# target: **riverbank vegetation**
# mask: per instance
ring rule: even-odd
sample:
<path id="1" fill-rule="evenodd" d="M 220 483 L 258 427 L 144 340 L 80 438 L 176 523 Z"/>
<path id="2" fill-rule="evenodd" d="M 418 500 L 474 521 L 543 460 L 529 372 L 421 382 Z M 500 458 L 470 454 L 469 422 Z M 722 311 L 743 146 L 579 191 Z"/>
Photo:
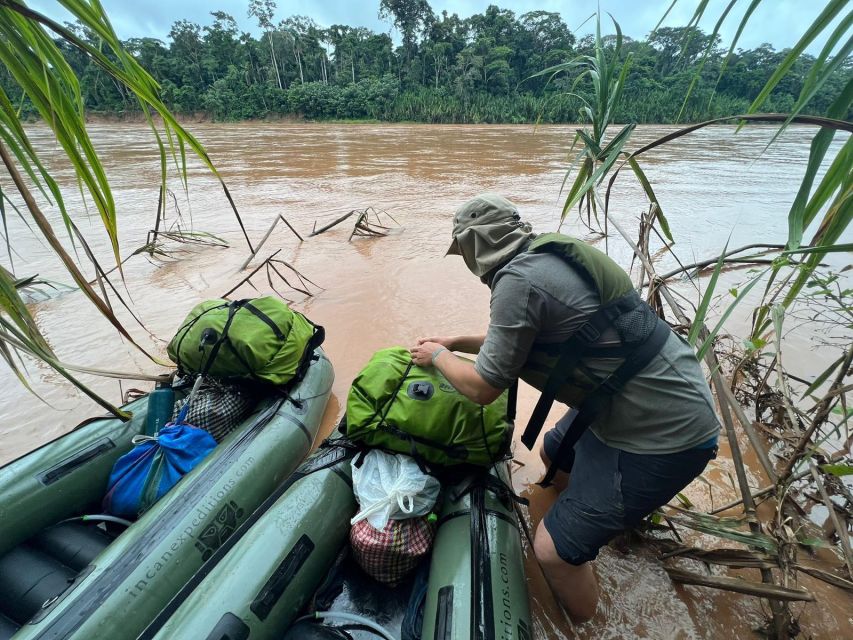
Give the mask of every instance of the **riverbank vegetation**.
<path id="1" fill-rule="evenodd" d="M 123 43 L 127 52 L 160 83 L 162 100 L 174 113 L 230 120 L 291 116 L 318 120 L 335 119 L 451 123 L 558 123 L 579 121 L 583 102 L 591 97 L 586 87 L 573 84 L 579 73 L 568 73 L 552 80 L 536 73 L 580 55 L 595 55 L 595 37 L 577 37 L 557 12 L 536 11 L 520 14 L 491 4 L 484 12 L 465 17 L 444 12 L 437 16 L 426 0 L 380 0 L 379 14 L 398 30 L 402 39 L 398 47 L 389 34 L 338 24 L 323 26 L 304 16 L 282 17 L 273 0 L 250 0 L 246 12 L 262 29 L 258 38 L 240 30 L 234 17 L 222 11 L 212 11 L 209 25 L 180 20 L 174 23 L 165 42 L 152 38 L 132 38 Z M 630 60 L 620 101 L 614 107 L 612 121 L 642 123 L 694 122 L 744 112 L 789 53 L 764 44 L 753 49 L 725 48 L 718 33 L 706 33 L 693 22 L 683 27 L 659 27 L 643 39 L 624 37 L 619 54 L 621 63 Z M 59 44 L 78 81 L 83 102 L 88 113 L 129 115 L 141 111 L 136 97 L 87 54 L 60 39 Z M 796 57 L 784 77 L 764 101 L 764 111 L 787 112 L 793 108 L 816 58 L 804 53 Z M 848 59 L 836 69 L 810 101 L 807 112 L 823 113 L 852 71 L 853 63 Z M 102 36 L 79 21 L 68 27 L 78 39 L 96 48 Z M 0 84 L 16 105 L 21 101 L 8 70 L 0 69 Z M 604 36 L 604 46 L 613 51 L 617 36 Z M 35 117 L 37 110 L 24 99 L 23 112 Z M 687 93 L 690 99 L 680 108 Z"/>

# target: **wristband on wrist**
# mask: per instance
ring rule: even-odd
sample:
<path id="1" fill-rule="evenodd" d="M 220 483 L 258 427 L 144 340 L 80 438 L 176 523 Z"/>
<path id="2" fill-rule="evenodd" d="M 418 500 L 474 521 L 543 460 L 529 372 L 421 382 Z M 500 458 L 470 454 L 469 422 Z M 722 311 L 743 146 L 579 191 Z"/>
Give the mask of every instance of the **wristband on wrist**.
<path id="1" fill-rule="evenodd" d="M 447 347 L 442 346 L 434 352 L 433 353 L 431 357 L 431 361 L 434 366 L 436 359 L 442 352 L 447 351 Z"/>

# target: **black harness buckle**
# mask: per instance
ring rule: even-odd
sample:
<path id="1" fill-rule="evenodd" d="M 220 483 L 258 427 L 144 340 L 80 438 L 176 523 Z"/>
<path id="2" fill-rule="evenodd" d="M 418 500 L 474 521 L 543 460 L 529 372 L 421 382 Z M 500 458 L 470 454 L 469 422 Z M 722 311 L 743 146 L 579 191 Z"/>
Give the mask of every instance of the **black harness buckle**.
<path id="1" fill-rule="evenodd" d="M 586 322 L 578 329 L 576 335 L 588 344 L 592 344 L 598 341 L 601 336 L 601 332 L 590 322 Z"/>

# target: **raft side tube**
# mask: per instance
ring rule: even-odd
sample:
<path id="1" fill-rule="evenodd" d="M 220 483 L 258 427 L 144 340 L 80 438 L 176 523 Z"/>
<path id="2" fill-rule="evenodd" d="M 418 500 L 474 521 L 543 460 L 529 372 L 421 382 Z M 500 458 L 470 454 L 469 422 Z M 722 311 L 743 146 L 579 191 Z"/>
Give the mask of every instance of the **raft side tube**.
<path id="1" fill-rule="evenodd" d="M 443 506 L 431 561 L 422 635 L 423 640 L 455 640 L 462 637 L 477 640 L 531 640 L 530 616 L 522 546 L 517 518 L 510 503 L 505 502 L 483 487 L 479 487 L 455 499 L 452 489 Z M 492 470 L 509 487 L 509 475 L 504 464 Z"/>
<path id="2" fill-rule="evenodd" d="M 16 640 L 34 639 L 105 638 L 116 640 L 136 638 L 182 586 L 191 578 L 240 525 L 295 468 L 311 448 L 330 393 L 334 374 L 330 363 L 319 348 L 304 378 L 292 391 L 290 398 L 266 404 L 228 437 L 206 458 L 99 556 L 50 607 L 45 609 L 18 632 Z"/>
<path id="3" fill-rule="evenodd" d="M 123 409 L 132 413 L 133 417 L 126 422 L 113 417 L 94 420 L 11 462 L 0 468 L 0 514 L 3 524 L 0 528 L 0 555 L 4 554 L 50 525 L 66 518 L 83 513 L 93 504 L 99 504 L 104 494 L 112 467 L 117 459 L 132 448 L 131 439 L 143 430 L 147 414 L 147 397 L 127 404 Z"/>
<path id="4" fill-rule="evenodd" d="M 261 506 L 244 525 L 251 528 L 234 544 L 225 544 L 211 562 L 218 561 L 199 584 L 184 598 L 180 592 L 138 640 L 185 638 L 219 640 L 223 637 L 249 637 L 253 640 L 281 637 L 281 632 L 290 625 L 320 585 L 347 540 L 350 527 L 349 523 L 357 508 L 352 489 L 350 457 L 341 447 L 319 451 L 296 471 L 268 502 Z"/>

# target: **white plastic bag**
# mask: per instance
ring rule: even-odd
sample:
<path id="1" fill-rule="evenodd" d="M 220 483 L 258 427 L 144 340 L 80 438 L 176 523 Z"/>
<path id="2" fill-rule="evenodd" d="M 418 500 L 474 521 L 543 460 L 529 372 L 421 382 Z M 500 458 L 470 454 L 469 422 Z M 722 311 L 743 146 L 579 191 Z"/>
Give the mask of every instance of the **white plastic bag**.
<path id="1" fill-rule="evenodd" d="M 432 510 L 440 489 L 440 484 L 437 479 L 421 471 L 417 464 L 411 457 L 398 454 L 391 454 L 375 449 L 367 453 L 361 466 L 357 467 L 354 460 L 352 474 L 355 495 L 361 509 L 352 520 L 352 525 L 366 518 L 370 525 L 379 530 L 383 530 L 390 519 L 399 520 L 426 515 Z"/>

